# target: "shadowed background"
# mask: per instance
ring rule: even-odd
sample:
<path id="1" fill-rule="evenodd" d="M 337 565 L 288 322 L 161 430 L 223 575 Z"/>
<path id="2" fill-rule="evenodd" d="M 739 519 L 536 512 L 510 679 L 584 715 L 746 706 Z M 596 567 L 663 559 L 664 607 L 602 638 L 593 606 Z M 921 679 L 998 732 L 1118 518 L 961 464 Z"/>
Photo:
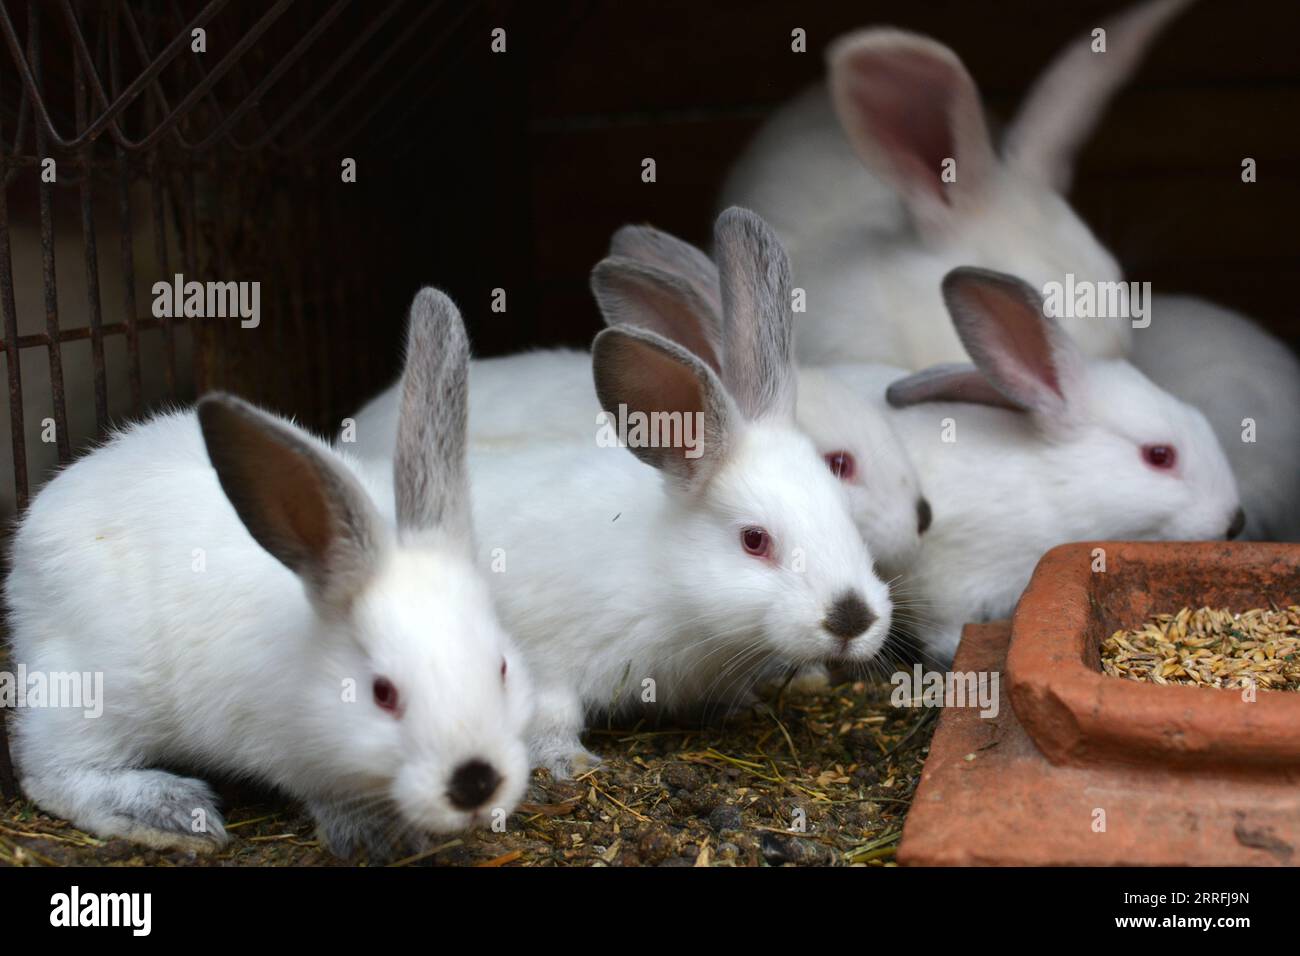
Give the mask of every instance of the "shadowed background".
<path id="1" fill-rule="evenodd" d="M 135 189 L 160 178 L 172 251 L 167 276 L 188 264 L 187 278 L 262 281 L 263 326 L 255 331 L 178 327 L 179 369 L 170 392 L 182 400 L 209 386 L 228 386 L 327 429 L 397 372 L 405 306 L 420 283 L 443 286 L 461 305 L 480 355 L 551 343 L 586 344 L 601 325 L 586 283 L 617 225 L 646 221 L 705 245 L 724 173 L 769 111 L 822 75 L 822 51 L 835 36 L 869 24 L 891 24 L 932 35 L 958 51 L 996 115 L 1005 118 L 1059 47 L 1129 4 L 1096 0 L 1053 6 L 1032 0 L 897 2 L 525 3 L 502 0 L 477 4 L 282 0 L 266 5 L 149 0 L 131 4 L 58 1 L 40 5 L 45 99 L 59 126 L 76 130 L 74 42 L 61 11 L 73 9 L 107 87 L 116 61 L 119 89 L 143 68 L 119 11 L 133 10 L 151 56 L 207 10 L 208 52 L 183 52 L 157 76 L 169 110 L 230 55 L 236 60 L 155 147 L 127 157 Z M 1300 18 L 1291 0 L 1201 1 L 1170 24 L 1129 87 L 1122 90 L 1082 155 L 1071 199 L 1132 279 L 1152 281 L 1155 291 L 1199 293 L 1252 315 L 1293 343 L 1300 343 L 1295 304 L 1300 288 L 1300 60 L 1293 41 Z M 56 149 L 37 149 L 11 49 L 0 61 L 0 99 L 8 207 L 16 225 L 38 221 L 36 158 Z M 51 191 L 57 237 L 78 252 L 76 178 L 65 175 Z M 142 95 L 123 115 L 127 132 L 148 131 L 165 113 L 155 92 Z M 121 406 L 112 395 L 84 431 L 145 411 L 154 397 L 146 381 L 141 399 Z M 101 286 L 116 268 L 117 215 L 111 206 L 99 230 Z M 101 134 L 88 150 L 110 173 L 94 202 L 116 197 L 113 137 Z M 147 285 L 165 271 L 136 251 L 137 314 L 148 321 Z M 84 302 L 60 285 L 60 327 L 88 326 Z M 19 45 L 30 57 L 29 4 L 4 0 Z M 122 319 L 121 297 L 104 293 L 104 323 Z M 60 263 L 60 283 L 85 275 L 84 262 Z M 341 158 L 357 159 L 357 183 L 340 182 Z M 43 330 L 45 315 L 18 315 L 19 331 Z M 1241 159 L 1258 161 L 1258 183 L 1241 183 Z M 223 128 L 202 150 L 179 149 L 172 136 L 199 142 Z M 791 30 L 806 30 L 808 53 L 791 52 Z M 188 375 L 185 333 L 202 340 Z M 641 161 L 656 160 L 657 182 L 641 182 Z M 495 288 L 506 290 L 506 313 L 489 309 Z M 506 29 L 506 53 L 489 48 L 496 27 Z M 150 213 L 133 193 L 135 230 Z M 87 118 L 99 112 L 87 93 Z"/>

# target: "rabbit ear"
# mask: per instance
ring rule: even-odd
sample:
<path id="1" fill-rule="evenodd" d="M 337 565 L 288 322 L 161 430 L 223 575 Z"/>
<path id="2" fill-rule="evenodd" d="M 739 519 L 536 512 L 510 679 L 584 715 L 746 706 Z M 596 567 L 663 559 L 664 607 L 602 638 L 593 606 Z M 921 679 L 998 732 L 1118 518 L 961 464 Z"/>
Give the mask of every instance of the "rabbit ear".
<path id="1" fill-rule="evenodd" d="M 1013 404 L 1054 421 L 1066 421 L 1079 388 L 1082 374 L 1082 360 L 1073 342 L 1054 319 L 1044 314 L 1041 296 L 1030 286 L 1014 276 L 972 267 L 961 267 L 948 272 L 942 283 L 942 293 L 957 332 L 972 360 L 991 386 Z"/>
<path id="2" fill-rule="evenodd" d="M 444 293 L 429 287 L 418 292 L 410 308 L 406 360 L 402 377 L 394 471 L 397 524 L 401 532 L 443 531 L 467 544 L 471 538 L 471 519 L 466 460 L 468 340 L 458 309 Z"/>
<path id="3" fill-rule="evenodd" d="M 373 574 L 388 539 L 387 530 L 370 499 L 355 477 L 323 448 L 280 421 L 233 396 L 219 393 L 206 396 L 198 403 L 198 416 L 209 457 L 225 494 L 249 533 L 266 551 L 303 578 L 313 596 L 332 608 L 345 611 Z"/>
<path id="4" fill-rule="evenodd" d="M 1105 25 L 1106 51 L 1094 53 L 1092 32 L 1074 39 L 1054 60 L 1036 82 L 1007 132 L 1004 149 L 1008 164 L 1043 181 L 1063 194 L 1070 188 L 1075 154 L 1097 125 L 1116 90 L 1132 76 L 1147 49 L 1166 24 L 1190 4 L 1191 0 L 1151 0 L 1127 10 Z"/>
<path id="5" fill-rule="evenodd" d="M 1014 402 L 991 385 L 975 366 L 968 364 L 944 364 L 928 368 L 890 383 L 886 390 L 886 400 L 891 407 L 902 408 L 929 402 L 949 402 L 979 404 L 1024 411 L 1024 406 Z"/>
<path id="6" fill-rule="evenodd" d="M 710 307 L 719 326 L 722 313 L 720 283 L 717 266 L 702 250 L 670 234 L 647 225 L 626 225 L 617 230 L 612 237 L 609 255 L 628 258 L 678 276 Z"/>
<path id="7" fill-rule="evenodd" d="M 624 437 L 631 453 L 690 489 L 706 482 L 724 460 L 738 423 L 737 411 L 715 373 L 698 358 L 680 345 L 644 328 L 624 326 L 607 329 L 598 334 L 592 346 L 595 387 L 602 410 L 631 426 Z M 635 433 L 637 422 L 645 423 L 639 436 Z"/>
<path id="8" fill-rule="evenodd" d="M 827 52 L 831 99 L 849 141 L 867 168 L 893 186 L 902 198 L 919 229 L 926 235 L 943 234 L 963 210 L 978 202 L 987 189 L 997 163 L 974 82 L 955 52 L 927 37 L 891 29 L 869 29 L 836 39 Z M 954 160 L 955 182 L 944 181 L 945 161 Z"/>
<path id="9" fill-rule="evenodd" d="M 649 329 L 682 346 L 697 356 L 717 374 L 721 371 L 721 331 L 718 315 L 685 278 L 652 265 L 620 256 L 611 256 L 598 263 L 591 274 L 591 288 L 607 325 L 612 327 L 627 326 Z"/>
<path id="10" fill-rule="evenodd" d="M 796 372 L 793 360 L 790 262 L 775 232 L 756 213 L 733 206 L 722 213 L 715 224 L 715 247 L 719 268 L 723 322 L 723 382 L 743 413 L 751 420 L 766 417 L 793 419 L 796 395 Z"/>

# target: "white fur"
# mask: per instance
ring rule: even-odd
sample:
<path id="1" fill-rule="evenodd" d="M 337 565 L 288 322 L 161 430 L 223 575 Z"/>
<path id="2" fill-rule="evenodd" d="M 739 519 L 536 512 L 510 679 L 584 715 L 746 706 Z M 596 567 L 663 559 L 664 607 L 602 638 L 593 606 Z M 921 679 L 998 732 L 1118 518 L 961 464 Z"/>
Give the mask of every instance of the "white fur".
<path id="1" fill-rule="evenodd" d="M 878 620 L 848 647 L 848 660 L 863 662 L 877 653 L 890 627 L 889 589 L 872 573 L 870 555 L 851 521 L 841 489 L 806 437 L 785 424 L 756 424 L 739 437 L 723 469 L 696 495 L 683 491 L 621 449 L 571 443 L 512 450 L 484 450 L 471 455 L 476 521 L 484 561 L 504 561 L 502 572 L 492 576 L 500 615 L 522 646 L 539 689 L 539 717 L 533 743 L 535 759 L 562 773 L 588 759 L 576 739 L 588 712 L 633 710 L 654 717 L 695 708 L 725 708 L 743 698 L 765 664 L 810 662 L 840 655 L 839 642 L 820 628 L 830 602 L 844 590 L 858 589 Z M 751 524 L 766 528 L 776 542 L 777 560 L 773 565 L 743 552 L 739 533 Z M 654 703 L 642 702 L 647 679 L 654 680 Z"/>
<path id="2" fill-rule="evenodd" d="M 307 802 L 330 845 L 344 854 L 362 844 L 378 851 L 421 833 L 454 830 L 483 821 L 483 812 L 456 809 L 445 794 L 450 772 L 466 760 L 483 759 L 502 775 L 492 806 L 510 811 L 525 790 L 528 768 L 522 733 L 531 713 L 531 684 L 493 610 L 489 589 L 472 565 L 470 542 L 435 533 L 395 534 L 392 473 L 373 474 L 304 432 L 299 437 L 362 484 L 382 519 L 374 531 L 375 563 L 348 609 L 327 613 L 298 576 L 256 543 L 223 492 L 194 412 L 178 410 L 129 428 L 57 475 L 34 500 L 16 532 L 6 594 L 14 660 L 32 671 L 101 672 L 104 680 L 104 713 L 92 720 L 79 709 L 19 709 L 14 724 L 15 755 L 24 792 L 43 807 L 102 837 L 121 836 L 156 845 L 207 849 L 226 840 L 211 790 L 200 780 L 176 776 L 162 767 L 257 779 Z M 374 704 L 371 682 L 380 674 L 396 683 L 405 709 L 400 719 Z M 195 810 L 206 815 L 206 832 L 190 829 Z M 503 658 L 511 663 L 506 681 L 500 675 Z"/>
<path id="3" fill-rule="evenodd" d="M 469 367 L 469 440 L 475 448 L 526 446 L 539 440 L 574 439 L 585 441 L 595 439 L 595 414 L 599 409 L 592 382 L 590 353 L 573 349 L 551 349 L 530 351 L 502 357 L 472 360 Z M 355 416 L 355 442 L 345 445 L 362 459 L 391 460 L 395 448 L 400 400 L 399 383 L 394 384 L 367 402 Z"/>
<path id="4" fill-rule="evenodd" d="M 917 507 L 923 491 L 914 467 L 886 418 L 882 392 L 872 397 L 857 395 L 817 369 L 801 368 L 798 380 L 797 423 L 821 456 L 840 450 L 852 453 L 858 465 L 856 474 L 841 484 L 849 498 L 850 514 L 884 575 L 893 578 L 912 562 L 920 546 Z M 600 407 L 593 389 L 590 353 L 558 349 L 473 361 L 470 374 L 470 441 L 475 450 L 522 448 L 561 441 L 594 446 Z M 355 415 L 355 452 L 364 458 L 381 460 L 393 455 L 399 399 L 396 384 L 371 400 Z"/>
<path id="5" fill-rule="evenodd" d="M 729 175 L 719 204 L 751 207 L 773 225 L 790 252 L 795 282 L 807 290 L 809 314 L 801 318 L 800 357 L 815 364 L 862 360 L 915 369 L 966 359 L 947 317 L 939 291 L 941 278 L 954 266 L 978 266 L 1016 274 L 1039 289 L 1072 273 L 1078 283 L 1120 281 L 1121 269 L 1063 198 L 1071 155 L 1164 23 L 1186 6 L 1185 0 L 1153 0 L 1121 15 L 1108 26 L 1109 50 L 1103 57 L 1089 52 L 1090 36 L 1077 37 L 1037 83 L 1009 134 L 1009 156 L 994 153 L 974 84 L 953 52 L 926 37 L 888 29 L 866 30 L 840 38 L 830 47 L 831 90 L 841 90 L 839 116 L 825 85 L 809 90 L 778 111 L 760 130 Z M 927 58 L 952 70 L 952 96 L 930 95 L 901 76 L 899 95 L 908 97 L 906 123 L 947 125 L 955 142 L 956 182 L 947 188 L 949 204 L 937 202 L 914 176 L 889 163 L 900 149 L 851 123 L 850 95 L 852 55 L 866 49 Z M 1125 354 L 1132 333 L 1127 320 L 1063 319 L 1062 324 L 1088 356 L 1115 357 Z"/>
<path id="6" fill-rule="evenodd" d="M 1244 538 L 1300 541 L 1300 361 L 1286 345 L 1240 314 L 1207 301 L 1189 296 L 1154 296 L 1151 326 L 1134 332 L 1132 362 L 1162 388 L 1203 411 L 1231 462 L 1238 482 L 1247 521 Z M 1243 441 L 1245 418 L 1255 422 L 1255 442 Z"/>
<path id="7" fill-rule="evenodd" d="M 593 291 L 611 326 L 596 337 L 590 357 L 556 352 L 476 365 L 471 377 L 471 430 L 507 439 L 481 443 L 470 457 L 480 552 L 492 568 L 497 609 L 526 652 L 540 693 L 531 746 L 533 758 L 561 775 L 593 760 L 577 739 L 590 713 L 638 711 L 651 716 L 735 706 L 773 663 L 794 665 L 834 658 L 861 663 L 876 655 L 890 630 L 889 588 L 875 575 L 871 555 L 852 519 L 842 487 L 795 420 L 798 384 L 792 353 L 788 260 L 768 226 L 747 210 L 727 210 L 714 229 L 722 251 L 719 339 L 727 344 L 726 363 L 715 364 L 638 322 L 611 321 L 611 317 L 639 316 L 650 325 L 681 328 L 699 318 L 697 297 L 674 276 L 614 255 L 593 269 Z M 650 445 L 624 449 L 597 439 L 597 411 L 622 405 L 635 413 L 671 411 L 703 420 L 704 436 L 695 456 Z M 364 454 L 381 463 L 392 451 L 392 398 L 380 398 L 358 416 L 356 433 Z M 771 551 L 755 556 L 743 544 L 746 529 L 765 531 Z M 520 392 L 530 360 L 538 365 L 538 393 Z"/>
<path id="8" fill-rule="evenodd" d="M 1127 362 L 1094 359 L 1087 363 L 1069 395 L 1069 418 L 1055 421 L 1023 412 L 966 403 L 933 403 L 892 410 L 892 424 L 926 482 L 926 492 L 934 510 L 934 524 L 923 538 L 919 557 L 896 591 L 897 619 L 921 638 L 927 651 L 940 663 L 951 661 L 963 623 L 1008 617 L 1042 554 L 1055 545 L 1076 540 L 1191 540 L 1223 538 L 1239 502 L 1234 478 L 1208 422 L 1200 412 L 1156 388 Z M 826 371 L 862 394 L 876 394 L 906 373 L 878 365 L 833 366 Z M 1140 458 L 1143 444 L 1172 444 L 1178 451 L 1178 467 L 1169 473 L 1153 470 Z M 955 427 L 955 442 L 943 441 L 947 423 Z"/>

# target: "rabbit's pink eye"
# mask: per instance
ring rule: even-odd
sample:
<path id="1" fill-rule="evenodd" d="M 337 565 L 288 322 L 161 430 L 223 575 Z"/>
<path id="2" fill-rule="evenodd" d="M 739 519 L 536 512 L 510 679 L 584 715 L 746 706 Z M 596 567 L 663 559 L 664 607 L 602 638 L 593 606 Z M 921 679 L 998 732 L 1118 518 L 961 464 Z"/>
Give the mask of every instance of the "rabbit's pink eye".
<path id="1" fill-rule="evenodd" d="M 770 555 L 771 547 L 771 540 L 769 535 L 764 529 L 755 527 L 747 527 L 741 533 L 743 547 L 749 554 L 760 557 L 766 557 Z"/>
<path id="2" fill-rule="evenodd" d="M 1144 445 L 1141 450 L 1145 462 L 1153 468 L 1165 470 L 1173 468 L 1176 461 L 1176 452 L 1174 447 L 1166 445 Z"/>
<path id="3" fill-rule="evenodd" d="M 395 713 L 399 710 L 400 701 L 398 690 L 390 680 L 384 677 L 376 677 L 373 683 L 373 696 L 376 705 L 384 710 Z"/>
<path id="4" fill-rule="evenodd" d="M 857 469 L 854 456 L 849 451 L 837 450 L 823 456 L 833 475 L 843 481 L 851 481 L 855 477 Z"/>

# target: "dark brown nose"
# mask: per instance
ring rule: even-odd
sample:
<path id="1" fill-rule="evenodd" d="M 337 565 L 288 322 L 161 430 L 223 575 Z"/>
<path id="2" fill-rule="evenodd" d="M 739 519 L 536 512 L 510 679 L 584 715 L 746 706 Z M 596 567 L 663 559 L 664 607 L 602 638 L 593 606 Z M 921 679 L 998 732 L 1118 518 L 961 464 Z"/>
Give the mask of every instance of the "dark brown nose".
<path id="1" fill-rule="evenodd" d="M 924 534 L 930 526 L 932 522 L 932 512 L 930 504 L 926 498 L 922 497 L 917 500 L 918 530 L 918 534 Z"/>
<path id="2" fill-rule="evenodd" d="M 847 592 L 838 598 L 832 606 L 822 624 L 823 628 L 846 643 L 866 631 L 877 618 L 858 594 L 851 592 Z"/>
<path id="3" fill-rule="evenodd" d="M 453 774 L 448 790 L 449 801 L 457 808 L 463 810 L 471 810 L 482 806 L 496 791 L 501 781 L 500 776 L 492 766 L 480 760 L 471 760 L 459 766 Z"/>
<path id="4" fill-rule="evenodd" d="M 1245 527 L 1246 517 L 1243 508 L 1239 507 L 1235 513 L 1225 536 L 1227 540 L 1232 540 L 1236 538 L 1241 534 Z"/>

